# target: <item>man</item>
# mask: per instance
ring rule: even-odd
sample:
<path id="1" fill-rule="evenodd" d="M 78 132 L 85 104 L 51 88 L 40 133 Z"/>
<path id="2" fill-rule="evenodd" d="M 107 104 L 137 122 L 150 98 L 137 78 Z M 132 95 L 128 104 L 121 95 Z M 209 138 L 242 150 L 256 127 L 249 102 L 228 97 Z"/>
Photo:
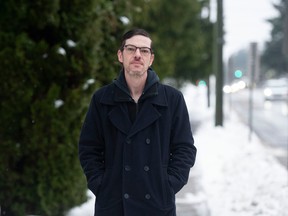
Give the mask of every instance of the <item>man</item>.
<path id="1" fill-rule="evenodd" d="M 194 165 L 196 152 L 190 126 L 188 113 L 183 96 L 179 91 L 173 88 L 159 83 L 159 78 L 151 68 L 154 58 L 152 47 L 152 42 L 148 33 L 142 29 L 134 29 L 124 34 L 122 44 L 117 54 L 119 62 L 124 66 L 117 80 L 110 84 L 101 88 L 94 93 L 82 129 L 79 142 L 79 158 L 88 182 L 88 188 L 96 195 L 95 216 L 176 216 L 175 195 L 187 182 L 189 175 L 190 168 Z"/>

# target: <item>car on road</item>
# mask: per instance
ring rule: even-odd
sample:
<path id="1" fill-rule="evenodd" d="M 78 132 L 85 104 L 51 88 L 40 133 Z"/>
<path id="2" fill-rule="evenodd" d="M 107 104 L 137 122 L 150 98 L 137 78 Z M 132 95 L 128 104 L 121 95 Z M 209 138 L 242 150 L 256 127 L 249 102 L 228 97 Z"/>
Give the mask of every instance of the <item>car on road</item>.
<path id="1" fill-rule="evenodd" d="M 263 92 L 265 100 L 288 100 L 288 80 L 284 78 L 280 79 L 271 79 L 266 81 Z"/>

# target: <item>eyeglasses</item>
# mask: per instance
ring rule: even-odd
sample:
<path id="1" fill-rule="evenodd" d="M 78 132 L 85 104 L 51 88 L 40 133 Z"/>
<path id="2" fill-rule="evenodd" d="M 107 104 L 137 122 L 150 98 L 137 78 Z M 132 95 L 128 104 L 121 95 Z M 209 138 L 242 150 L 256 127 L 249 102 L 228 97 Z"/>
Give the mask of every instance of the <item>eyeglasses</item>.
<path id="1" fill-rule="evenodd" d="M 133 45 L 125 45 L 124 47 L 125 51 L 129 54 L 134 54 L 138 48 L 139 50 L 141 55 L 146 56 L 147 56 L 153 53 L 152 49 L 148 47 L 137 47 Z"/>

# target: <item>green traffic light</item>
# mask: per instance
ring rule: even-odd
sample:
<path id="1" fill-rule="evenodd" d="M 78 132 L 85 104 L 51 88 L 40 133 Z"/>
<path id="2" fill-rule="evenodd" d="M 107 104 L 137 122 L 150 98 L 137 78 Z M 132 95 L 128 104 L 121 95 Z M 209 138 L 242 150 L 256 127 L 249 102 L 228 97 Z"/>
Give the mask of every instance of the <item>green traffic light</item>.
<path id="1" fill-rule="evenodd" d="M 204 80 L 200 80 L 198 83 L 198 86 L 206 86 L 206 82 Z"/>
<path id="2" fill-rule="evenodd" d="M 243 74 L 241 70 L 236 70 L 234 73 L 235 77 L 237 78 L 241 78 Z"/>

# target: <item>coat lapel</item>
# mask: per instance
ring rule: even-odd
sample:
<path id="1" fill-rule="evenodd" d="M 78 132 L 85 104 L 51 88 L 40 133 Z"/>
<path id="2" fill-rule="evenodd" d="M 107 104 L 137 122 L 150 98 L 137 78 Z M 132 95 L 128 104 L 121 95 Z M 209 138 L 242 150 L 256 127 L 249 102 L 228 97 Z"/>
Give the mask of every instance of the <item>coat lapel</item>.
<path id="1" fill-rule="evenodd" d="M 109 112 L 108 116 L 113 125 L 117 128 L 122 132 L 126 134 L 128 134 L 130 129 L 132 125 L 128 115 L 128 111 L 123 106 L 119 105 L 115 107 L 114 107 L 110 113 Z"/>
<path id="2" fill-rule="evenodd" d="M 121 100 L 125 100 L 121 97 L 123 97 L 123 95 L 119 94 L 113 83 L 108 86 L 106 91 L 101 99 L 101 103 L 109 106 L 110 107 L 110 111 L 108 113 L 108 117 L 112 124 L 122 132 L 126 134 L 130 131 L 132 124 L 130 120 L 128 115 L 128 111 L 126 106 L 120 103 Z"/>
<path id="3" fill-rule="evenodd" d="M 140 111 L 137 115 L 135 122 L 134 121 L 133 125 L 129 118 L 128 110 L 125 103 L 115 103 L 115 92 L 110 88 L 102 98 L 101 103 L 108 105 L 113 107 L 109 113 L 108 112 L 108 117 L 113 125 L 126 135 L 132 136 L 150 125 L 162 116 L 156 108 L 160 106 L 165 107 L 167 106 L 167 101 L 165 92 L 161 84 L 158 89 L 158 95 L 145 99 L 143 106 Z M 117 98 L 119 99 L 119 95 Z"/>
<path id="4" fill-rule="evenodd" d="M 150 125 L 158 119 L 161 115 L 155 107 L 150 103 L 144 103 L 143 106 L 138 114 L 129 134 L 131 136 L 132 136 Z"/>

